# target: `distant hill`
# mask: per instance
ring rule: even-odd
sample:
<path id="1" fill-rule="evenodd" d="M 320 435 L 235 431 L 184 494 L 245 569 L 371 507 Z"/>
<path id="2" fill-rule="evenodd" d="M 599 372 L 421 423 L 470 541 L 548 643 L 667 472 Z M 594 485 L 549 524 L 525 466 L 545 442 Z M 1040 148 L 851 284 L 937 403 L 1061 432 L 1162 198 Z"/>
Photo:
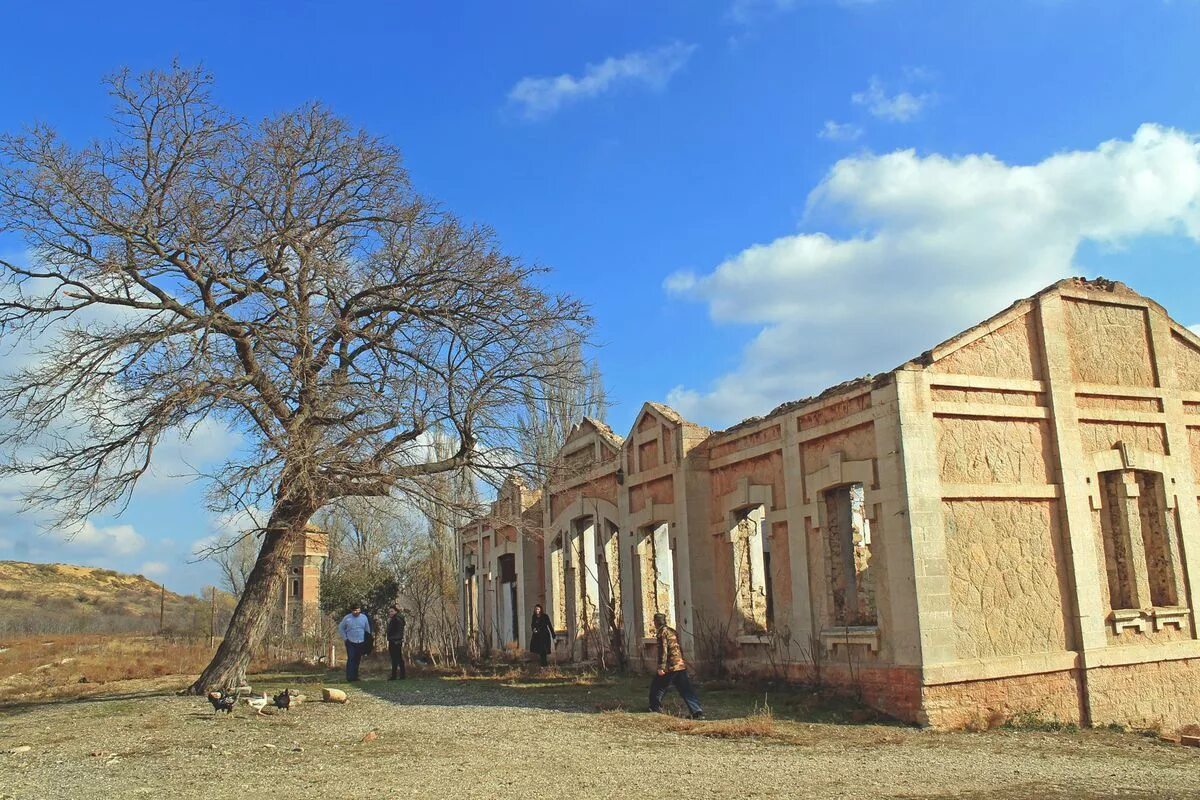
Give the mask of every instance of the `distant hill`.
<path id="1" fill-rule="evenodd" d="M 159 624 L 160 586 L 141 575 L 130 575 L 104 569 L 63 564 L 39 564 L 0 560 L 0 635 L 79 633 L 157 632 Z M 166 591 L 164 620 L 167 631 L 183 633 L 207 633 L 210 608 L 209 601 Z M 222 612 L 231 600 L 226 596 L 218 596 Z"/>

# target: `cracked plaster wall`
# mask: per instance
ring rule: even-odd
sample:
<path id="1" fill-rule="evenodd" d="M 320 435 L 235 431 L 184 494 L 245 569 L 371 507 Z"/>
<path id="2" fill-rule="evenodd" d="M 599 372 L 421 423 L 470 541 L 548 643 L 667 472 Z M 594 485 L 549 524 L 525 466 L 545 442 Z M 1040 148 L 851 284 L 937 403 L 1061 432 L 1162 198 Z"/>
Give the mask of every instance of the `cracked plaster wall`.
<path id="1" fill-rule="evenodd" d="M 1113 449 L 1119 441 L 1156 454 L 1166 454 L 1167 450 L 1164 425 L 1154 423 L 1105 422 L 1079 422 L 1079 429 L 1085 455 Z"/>
<path id="2" fill-rule="evenodd" d="M 1039 407 L 1045 404 L 1044 394 L 1040 392 L 979 389 L 974 388 L 941 386 L 934 385 L 931 390 L 931 399 L 936 402 L 970 403 L 1004 405 L 1019 407 Z"/>
<path id="3" fill-rule="evenodd" d="M 1039 380 L 1043 378 L 1041 350 L 1036 322 L 1037 312 L 1030 312 L 936 361 L 930 368 L 931 372 L 991 376 L 1016 379 Z"/>
<path id="4" fill-rule="evenodd" d="M 1151 360 L 1149 336 L 1145 310 L 1141 308 L 1068 299 L 1065 303 L 1067 328 L 1074 380 L 1085 383 L 1151 387 L 1155 385 L 1155 371 Z"/>
<path id="5" fill-rule="evenodd" d="M 943 503 L 946 522 L 946 548 L 958 658 L 967 659 L 1065 651 L 1067 639 L 1063 608 L 1064 578 L 1062 574 L 1060 517 L 1057 502 L 1048 500 L 956 500 Z"/>
<path id="6" fill-rule="evenodd" d="M 1053 450 L 1049 425 L 1045 420 L 997 419 L 965 417 L 936 417 L 936 425 L 940 476 L 943 481 L 953 483 L 995 483 L 1043 485 L 1053 481 Z"/>

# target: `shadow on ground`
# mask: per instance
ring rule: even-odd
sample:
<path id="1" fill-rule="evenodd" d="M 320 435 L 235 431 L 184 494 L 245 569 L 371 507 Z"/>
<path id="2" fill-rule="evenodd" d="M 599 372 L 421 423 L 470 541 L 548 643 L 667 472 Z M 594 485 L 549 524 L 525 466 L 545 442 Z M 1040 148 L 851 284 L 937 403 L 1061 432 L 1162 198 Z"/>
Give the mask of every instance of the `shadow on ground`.
<path id="1" fill-rule="evenodd" d="M 297 668 L 251 675 L 250 682 L 255 694 L 266 691 L 270 696 L 285 688 L 295 688 L 319 701 L 321 687 L 339 688 L 362 693 L 396 705 L 497 708 L 526 708 L 578 714 L 598 714 L 608 712 L 646 712 L 650 676 L 594 673 L 583 669 L 540 669 L 530 666 L 501 667 L 492 672 L 466 671 L 455 673 L 412 668 L 408 680 L 387 681 L 387 667 L 377 657 L 364 661 L 363 680 L 349 685 L 340 670 Z M 780 722 L 854 725 L 859 723 L 901 725 L 846 697 L 812 687 L 726 681 L 696 682 L 709 720 L 736 720 L 765 716 Z M 0 718 L 17 716 L 35 709 L 54 706 L 82 708 L 175 695 L 186 685 L 186 678 L 175 676 L 145 682 L 144 687 L 113 686 L 111 692 L 98 685 L 83 696 L 15 700 L 0 704 Z M 672 690 L 664 703 L 668 714 L 685 718 L 688 710 Z"/>
<path id="2" fill-rule="evenodd" d="M 86 706 L 95 704 L 142 700 L 157 697 L 165 697 L 177 694 L 178 690 L 174 688 L 163 688 L 150 690 L 106 693 L 101 692 L 81 697 L 67 697 L 7 702 L 0 704 L 0 718 L 15 716 L 41 708 L 73 705 Z"/>
<path id="3" fill-rule="evenodd" d="M 408 679 L 392 681 L 364 672 L 364 679 L 352 685 L 356 690 L 398 705 L 423 706 L 427 705 L 532 708 L 569 713 L 642 712 L 647 710 L 650 677 L 639 675 L 599 674 L 583 671 L 539 670 L 535 667 L 517 667 L 498 674 L 437 674 L 414 670 Z M 835 724 L 900 724 L 845 696 L 814 688 L 746 682 L 712 681 L 697 683 L 707 717 L 714 720 L 743 718 L 752 715 L 767 715 L 782 721 Z M 679 697 L 671 691 L 664 704 L 669 714 L 686 717 L 686 709 Z M 325 685 L 345 688 L 344 676 L 330 671 L 325 677 Z"/>

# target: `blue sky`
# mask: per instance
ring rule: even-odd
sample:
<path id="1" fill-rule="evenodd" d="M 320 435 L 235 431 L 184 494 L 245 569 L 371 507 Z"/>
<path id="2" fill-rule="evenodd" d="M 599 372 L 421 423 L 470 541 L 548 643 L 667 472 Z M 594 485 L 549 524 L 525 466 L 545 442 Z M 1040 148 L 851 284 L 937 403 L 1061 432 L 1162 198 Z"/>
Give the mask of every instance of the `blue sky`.
<path id="1" fill-rule="evenodd" d="M 549 283 L 588 300 L 597 318 L 598 355 L 614 402 L 609 420 L 622 432 L 644 399 L 667 400 L 701 423 L 720 427 L 861 373 L 884 370 L 1061 276 L 1103 273 L 1158 299 L 1184 324 L 1200 323 L 1200 292 L 1193 278 L 1200 234 L 1200 47 L 1200 0 L 767 0 L 390 4 L 297 1 L 250 3 L 4 4 L 6 42 L 0 88 L 0 131 L 45 120 L 76 142 L 104 134 L 107 106 L 99 78 L 122 64 L 136 69 L 202 63 L 215 74 L 219 100 L 249 119 L 315 99 L 403 148 L 415 185 L 467 219 L 492 225 L 509 251 L 552 268 Z M 222 528 L 204 509 L 199 485 L 170 476 L 220 456 L 233 443 L 214 432 L 212 439 L 168 448 L 158 479 L 140 491 L 122 517 L 98 517 L 72 545 L 36 533 L 36 518 L 15 516 L 11 496 L 0 505 L 0 557 L 83 562 L 145 572 L 187 592 L 215 579 L 211 565 L 187 563 L 192 544 Z"/>

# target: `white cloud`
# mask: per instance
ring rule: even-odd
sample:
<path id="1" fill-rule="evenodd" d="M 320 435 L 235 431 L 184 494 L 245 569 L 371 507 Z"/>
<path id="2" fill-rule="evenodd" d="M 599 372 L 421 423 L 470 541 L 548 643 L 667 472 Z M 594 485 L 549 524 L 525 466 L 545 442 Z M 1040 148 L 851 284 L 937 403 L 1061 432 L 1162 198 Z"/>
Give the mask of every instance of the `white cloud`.
<path id="1" fill-rule="evenodd" d="M 665 280 L 667 291 L 707 303 L 713 321 L 755 325 L 762 328 L 743 353 L 741 365 L 703 390 L 681 386 L 672 391 L 668 401 L 696 421 L 721 424 L 769 410 L 775 403 L 803 396 L 859 374 L 889 369 L 1039 288 L 1080 270 L 1072 261 L 1083 240 L 1118 246 L 1144 234 L 1182 235 L 1200 241 L 1200 144 L 1185 132 L 1147 124 L 1130 139 L 1105 142 L 1093 150 L 1062 152 L 1033 165 L 1009 165 L 990 155 L 921 156 L 911 150 L 839 160 L 809 197 L 808 220 L 829 219 L 857 233 L 840 237 L 821 232 L 799 233 L 748 247 L 705 274 L 679 273 Z"/>
<path id="2" fill-rule="evenodd" d="M 864 131 L 861 126 L 851 123 L 841 123 L 831 120 L 826 120 L 822 128 L 818 133 L 819 138 L 832 141 L 845 142 L 855 141 L 862 137 Z"/>
<path id="3" fill-rule="evenodd" d="M 210 534 L 193 541 L 190 552 L 193 558 L 207 558 L 212 554 L 213 548 L 233 541 L 247 533 L 261 531 L 269 515 L 269 509 L 244 508 L 227 512 L 210 518 L 209 525 Z"/>
<path id="4" fill-rule="evenodd" d="M 147 542 L 132 526 L 126 524 L 98 527 L 89 520 L 75 529 L 66 531 L 60 534 L 66 549 L 86 551 L 97 555 L 118 556 L 125 556 L 140 552 Z"/>
<path id="5" fill-rule="evenodd" d="M 165 575 L 170 571 L 170 567 L 165 563 L 158 561 L 146 561 L 139 567 L 138 573 L 146 577 L 160 577 Z"/>
<path id="6" fill-rule="evenodd" d="M 174 428 L 164 435 L 155 448 L 150 469 L 138 482 L 137 497 L 143 498 L 152 494 L 179 490 L 231 456 L 244 442 L 243 435 L 214 420 L 207 419 L 200 422 L 188 437 Z"/>
<path id="7" fill-rule="evenodd" d="M 696 45 L 674 42 L 662 47 L 634 52 L 618 57 L 611 57 L 598 64 L 587 64 L 581 77 L 565 73 L 554 77 L 526 77 L 517 82 L 510 91 L 508 96 L 509 102 L 518 107 L 527 120 L 536 120 L 550 116 L 569 103 L 598 96 L 623 86 L 638 85 L 657 91 L 663 89 L 671 78 L 684 67 L 696 49 Z"/>
<path id="8" fill-rule="evenodd" d="M 863 106 L 872 116 L 892 122 L 908 122 L 913 120 L 927 107 L 936 100 L 936 94 L 931 92 L 914 94 L 908 91 L 901 91 L 894 94 L 889 94 L 884 83 L 874 75 L 870 80 L 867 90 L 853 94 L 851 100 L 856 105 Z"/>

